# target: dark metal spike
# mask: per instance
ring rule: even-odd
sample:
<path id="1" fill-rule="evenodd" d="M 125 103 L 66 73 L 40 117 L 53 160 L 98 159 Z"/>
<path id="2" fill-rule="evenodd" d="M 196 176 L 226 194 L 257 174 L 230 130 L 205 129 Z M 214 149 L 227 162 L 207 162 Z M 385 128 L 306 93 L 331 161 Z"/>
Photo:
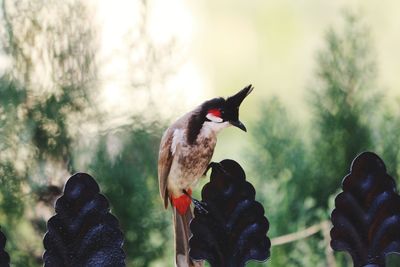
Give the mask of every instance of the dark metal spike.
<path id="1" fill-rule="evenodd" d="M 364 152 L 355 158 L 351 166 L 350 172 L 344 179 L 342 183 L 343 192 L 338 195 L 335 200 L 335 208 L 331 214 L 331 218 L 333 225 L 331 232 L 331 247 L 335 250 L 349 252 L 353 260 L 354 266 L 358 267 L 365 266 L 385 266 L 385 257 L 390 253 L 400 253 L 400 196 L 397 194 L 395 180 L 387 174 L 384 162 L 375 154 L 371 152 Z"/>
<path id="2" fill-rule="evenodd" d="M 125 254 L 122 249 L 123 239 L 123 235 L 119 227 L 118 220 L 110 213 L 108 200 L 100 193 L 100 189 L 97 183 L 90 175 L 83 173 L 78 173 L 69 178 L 65 186 L 64 193 L 56 202 L 56 215 L 49 219 L 47 226 L 48 230 L 44 238 L 44 243 L 45 251 L 43 258 L 45 267 L 51 267 L 110 266 L 125 266 Z"/>
<path id="3" fill-rule="evenodd" d="M 190 256 L 195 260 L 207 260 L 214 267 L 243 267 L 249 260 L 266 261 L 270 255 L 270 241 L 266 234 L 269 228 L 269 224 L 264 214 L 264 210 L 261 204 L 255 201 L 255 191 L 253 186 L 245 180 L 245 173 L 239 164 L 232 160 L 225 160 L 219 163 L 215 163 L 211 164 L 212 171 L 210 181 L 202 188 L 202 203 L 206 203 L 208 213 L 203 213 L 196 208 L 194 219 L 190 222 L 190 227 L 193 234 L 189 242 L 190 248 Z"/>

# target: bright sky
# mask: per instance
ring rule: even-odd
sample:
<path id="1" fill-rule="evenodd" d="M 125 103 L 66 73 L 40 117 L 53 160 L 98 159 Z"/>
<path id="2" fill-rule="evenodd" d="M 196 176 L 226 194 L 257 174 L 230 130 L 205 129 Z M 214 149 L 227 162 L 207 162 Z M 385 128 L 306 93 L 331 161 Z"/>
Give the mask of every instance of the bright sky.
<path id="1" fill-rule="evenodd" d="M 174 37 L 178 46 L 173 52 L 173 60 L 178 61 L 176 72 L 168 78 L 166 85 L 157 82 L 157 73 L 150 89 L 156 97 L 155 103 L 162 111 L 163 116 L 175 118 L 208 98 L 230 95 L 250 83 L 256 88 L 240 109 L 243 122 L 253 119 L 262 100 L 271 95 L 278 95 L 292 112 L 293 118 L 301 124 L 308 122 L 309 113 L 306 102 L 307 89 L 313 84 L 316 53 L 323 45 L 324 35 L 329 26 L 340 26 L 342 10 L 346 9 L 361 13 L 366 24 L 370 27 L 376 51 L 379 75 L 379 84 L 391 99 L 400 95 L 400 49 L 400 1 L 394 0 L 333 0 L 272 0 L 268 1 L 258 0 L 201 0 L 148 0 L 150 40 L 158 46 L 165 45 Z M 144 112 L 149 105 L 145 91 L 132 93 L 129 78 L 139 74 L 140 70 L 131 72 L 128 67 L 128 59 L 136 54 L 127 49 L 129 36 L 137 35 L 137 23 L 140 19 L 140 9 L 137 1 L 124 0 L 112 1 L 102 0 L 97 3 L 99 20 L 102 25 L 102 52 L 106 59 L 112 59 L 102 67 L 104 93 L 101 97 L 106 105 L 122 120 L 135 109 Z M 217 149 L 216 158 L 222 158 L 227 154 L 233 155 L 240 154 L 240 147 L 228 145 L 234 140 L 249 140 L 244 135 L 233 130 L 227 130 L 219 143 L 224 149 Z"/>
<path id="2" fill-rule="evenodd" d="M 250 82 L 254 84 L 258 95 L 257 100 L 266 95 L 277 94 L 286 102 L 296 109 L 304 109 L 305 89 L 312 84 L 315 64 L 316 53 L 322 45 L 324 34 L 327 28 L 333 25 L 337 26 L 341 19 L 341 13 L 343 9 L 349 9 L 363 14 L 365 23 L 370 26 L 375 43 L 379 66 L 380 83 L 394 95 L 400 91 L 400 81 L 398 73 L 400 66 L 399 56 L 400 34 L 400 2 L 394 0 L 390 1 L 348 0 L 332 1 L 311 0 L 293 1 L 289 0 L 261 1 L 230 1 L 226 0 L 214 1 L 191 1 L 193 10 L 200 29 L 195 36 L 194 47 L 196 61 L 202 69 L 214 88 L 227 92 Z M 302 111 L 295 110 L 298 115 L 304 115 Z"/>
<path id="3" fill-rule="evenodd" d="M 201 72 L 195 62 L 191 59 L 190 50 L 194 29 L 194 16 L 186 5 L 184 1 L 178 0 L 165 1 L 159 0 L 148 1 L 148 31 L 150 42 L 155 45 L 159 52 L 164 50 L 173 39 L 175 47 L 168 62 L 160 64 L 162 69 L 161 73 L 156 71 L 150 75 L 151 67 L 150 60 L 144 56 L 144 45 L 132 46 L 136 43 L 132 40 L 139 36 L 139 24 L 143 15 L 143 7 L 139 1 L 120 0 L 111 2 L 106 0 L 94 2 L 97 7 L 97 16 L 101 29 L 101 53 L 106 63 L 101 65 L 101 85 L 104 90 L 101 99 L 111 112 L 117 113 L 116 122 L 122 121 L 133 112 L 146 112 L 150 104 L 155 104 L 165 117 L 175 117 L 199 104 L 205 97 L 205 92 L 211 87 L 206 85 L 206 77 Z M 148 77 L 152 80 L 147 82 L 151 88 L 143 88 L 143 90 L 132 90 L 131 84 L 133 80 L 143 81 Z M 173 71 L 165 82 L 159 81 L 165 71 Z M 150 103 L 148 94 L 149 90 L 153 93 L 153 103 Z M 138 41 L 143 43 L 143 38 Z M 133 63 L 136 67 L 132 68 Z"/>
<path id="4" fill-rule="evenodd" d="M 198 29 L 194 35 L 192 58 L 212 87 L 220 94 L 226 95 L 249 83 L 255 85 L 255 90 L 244 103 L 240 113 L 245 123 L 253 120 L 259 107 L 260 99 L 277 94 L 291 112 L 291 117 L 301 125 L 307 125 L 310 114 L 307 105 L 307 89 L 313 84 L 316 53 L 323 46 L 325 31 L 332 26 L 340 26 L 342 12 L 345 8 L 362 14 L 366 25 L 370 26 L 377 57 L 380 88 L 391 98 L 400 97 L 400 49 L 400 1 L 392 0 L 375 1 L 371 0 L 301 0 L 297 1 L 287 0 L 272 0 L 268 1 L 258 0 L 249 1 L 241 0 L 206 0 L 202 1 L 190 1 L 195 23 Z M 214 159 L 230 157 L 237 158 L 246 165 L 247 161 L 243 151 L 249 137 L 231 130 L 221 134 Z M 242 146 L 231 146 L 232 142 Z"/>
<path id="5" fill-rule="evenodd" d="M 172 104 L 178 100 L 182 110 L 189 109 L 205 99 L 217 95 L 227 95 L 252 82 L 256 87 L 254 103 L 268 95 L 278 95 L 286 102 L 296 109 L 299 116 L 306 114 L 305 103 L 305 89 L 313 83 L 313 70 L 316 52 L 322 45 L 324 33 L 330 25 L 336 25 L 340 22 L 342 10 L 346 8 L 364 14 L 364 20 L 371 28 L 377 52 L 379 66 L 380 82 L 385 89 L 389 90 L 391 95 L 397 94 L 400 83 L 398 72 L 400 68 L 400 51 L 400 2 L 395 0 L 386 0 L 382 1 L 366 0 L 361 1 L 351 0 L 330 1 L 310 0 L 295 1 L 285 0 L 264 1 L 258 0 L 251 1 L 211 0 L 196 1 L 172 0 L 150 0 L 148 5 L 149 13 L 149 29 L 151 40 L 158 45 L 164 45 L 174 38 L 178 41 L 178 49 L 173 52 L 179 62 L 176 74 L 171 76 L 165 87 L 155 85 L 155 90 L 162 100 L 158 104 L 165 106 L 167 100 Z M 133 100 L 141 95 L 126 96 L 130 74 L 127 65 L 130 51 L 127 50 L 127 40 L 134 35 L 141 15 L 138 1 L 124 0 L 112 1 L 102 0 L 98 2 L 98 15 L 102 24 L 102 52 L 112 60 L 103 67 L 105 96 L 110 107 L 123 109 L 132 105 Z"/>

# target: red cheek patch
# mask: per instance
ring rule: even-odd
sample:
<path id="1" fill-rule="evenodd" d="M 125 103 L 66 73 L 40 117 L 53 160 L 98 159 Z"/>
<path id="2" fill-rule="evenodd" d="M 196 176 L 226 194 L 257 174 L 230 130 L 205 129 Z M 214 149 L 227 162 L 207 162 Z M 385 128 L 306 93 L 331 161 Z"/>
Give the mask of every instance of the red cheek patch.
<path id="1" fill-rule="evenodd" d="M 208 114 L 212 114 L 214 116 L 221 118 L 221 111 L 218 109 L 210 109 L 209 111 L 208 109 Z"/>

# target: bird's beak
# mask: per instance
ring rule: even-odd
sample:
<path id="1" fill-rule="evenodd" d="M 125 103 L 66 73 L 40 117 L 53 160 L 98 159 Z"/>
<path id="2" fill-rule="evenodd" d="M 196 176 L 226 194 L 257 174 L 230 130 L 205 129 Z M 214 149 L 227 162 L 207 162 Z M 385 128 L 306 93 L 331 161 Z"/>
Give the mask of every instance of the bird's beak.
<path id="1" fill-rule="evenodd" d="M 236 127 L 237 127 L 245 132 L 247 132 L 247 130 L 244 124 L 238 120 L 236 121 L 230 121 L 230 124 Z"/>

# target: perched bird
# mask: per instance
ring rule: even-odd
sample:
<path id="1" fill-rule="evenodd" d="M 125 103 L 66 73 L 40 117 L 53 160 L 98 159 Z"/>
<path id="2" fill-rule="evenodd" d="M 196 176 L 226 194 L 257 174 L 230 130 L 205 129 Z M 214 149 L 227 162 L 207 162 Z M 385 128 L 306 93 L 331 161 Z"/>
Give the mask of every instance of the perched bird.
<path id="1" fill-rule="evenodd" d="M 189 223 L 192 217 L 192 212 L 190 205 L 192 201 L 202 209 L 206 211 L 199 201 L 192 199 L 191 195 L 193 186 L 195 186 L 198 180 L 207 170 L 214 151 L 217 140 L 217 133 L 228 126 L 233 125 L 246 132 L 245 126 L 239 120 L 239 107 L 243 100 L 254 88 L 249 85 L 234 95 L 226 99 L 222 98 L 215 98 L 207 101 L 188 113 L 181 117 L 166 130 L 161 140 L 158 163 L 158 173 L 160 194 L 166 209 L 170 201 L 173 211 L 175 236 L 176 264 L 179 267 L 194 266 L 201 266 L 201 263 L 192 262 L 189 257 L 189 249 L 188 242 L 190 235 Z"/>

